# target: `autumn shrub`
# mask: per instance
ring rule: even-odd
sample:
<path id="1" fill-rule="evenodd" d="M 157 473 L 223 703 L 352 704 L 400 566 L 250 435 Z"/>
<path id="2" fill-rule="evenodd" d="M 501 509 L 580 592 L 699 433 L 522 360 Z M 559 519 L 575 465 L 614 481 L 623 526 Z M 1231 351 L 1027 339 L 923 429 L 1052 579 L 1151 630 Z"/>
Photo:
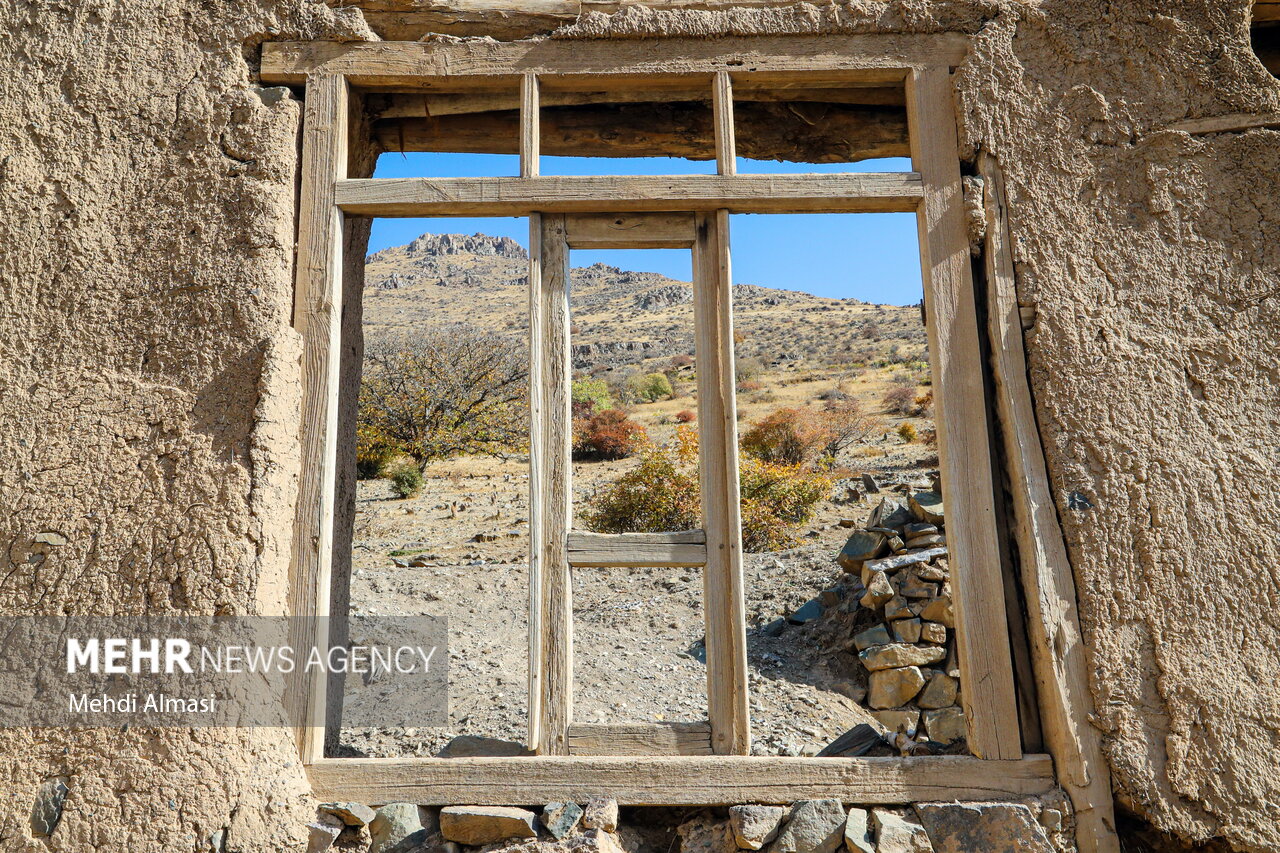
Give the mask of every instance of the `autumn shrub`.
<path id="1" fill-rule="evenodd" d="M 685 424 L 693 422 L 696 418 L 696 414 L 691 410 L 686 409 L 680 411 L 675 414 L 675 419 L 678 423 Z"/>
<path id="2" fill-rule="evenodd" d="M 917 429 L 909 422 L 903 422 L 898 427 L 896 431 L 900 438 L 906 443 L 913 443 L 917 437 Z"/>
<path id="3" fill-rule="evenodd" d="M 746 393 L 758 391 L 762 390 L 764 387 L 763 383 L 753 380 L 744 381 L 738 382 L 736 387 L 738 392 Z"/>
<path id="4" fill-rule="evenodd" d="M 929 388 L 925 393 L 920 395 L 915 398 L 913 415 L 917 417 L 932 417 L 934 398 L 933 389 Z"/>
<path id="5" fill-rule="evenodd" d="M 662 373 L 655 372 L 646 374 L 635 374 L 629 378 L 627 384 L 630 391 L 635 400 L 643 402 L 654 402 L 672 397 L 674 392 L 670 381 L 666 375 Z"/>
<path id="6" fill-rule="evenodd" d="M 417 496 L 421 491 L 424 481 L 422 471 L 414 464 L 406 462 L 395 467 L 390 473 L 391 484 L 393 493 L 402 500 Z"/>
<path id="7" fill-rule="evenodd" d="M 647 440 L 647 434 L 643 426 L 630 420 L 626 412 L 618 409 L 607 409 L 584 418 L 575 418 L 573 426 L 573 456 L 578 459 L 610 460 L 632 456 Z"/>
<path id="8" fill-rule="evenodd" d="M 582 378 L 573 381 L 571 387 L 571 397 L 575 412 L 581 411 L 585 414 L 590 414 L 616 408 L 617 405 L 608 384 L 604 379 L 592 378 Z"/>
<path id="9" fill-rule="evenodd" d="M 680 426 L 672 442 L 644 449 L 639 465 L 619 478 L 593 498 L 583 518 L 591 530 L 608 533 L 677 531 L 696 528 L 700 522 L 699 484 L 697 470 L 697 433 L 691 426 Z M 740 462 L 740 483 L 743 547 L 750 552 L 777 550 L 793 545 L 796 526 L 810 520 L 816 506 L 831 489 L 832 479 L 799 466 L 771 463 L 745 455 Z"/>
<path id="10" fill-rule="evenodd" d="M 892 385 L 883 396 L 881 402 L 886 412 L 905 416 L 911 414 L 915 409 L 916 390 L 914 385 L 905 383 Z"/>
<path id="11" fill-rule="evenodd" d="M 358 439 L 357 444 L 356 471 L 357 479 L 364 480 L 380 478 L 386 475 L 390 463 L 397 458 L 398 453 L 394 447 L 385 444 L 371 443 L 366 442 L 362 445 Z"/>
<path id="12" fill-rule="evenodd" d="M 812 464 L 824 453 L 831 436 L 828 426 L 810 410 L 797 408 L 782 408 L 771 413 L 756 423 L 741 436 L 739 443 L 743 451 L 766 463 L 780 463 L 788 465 Z"/>

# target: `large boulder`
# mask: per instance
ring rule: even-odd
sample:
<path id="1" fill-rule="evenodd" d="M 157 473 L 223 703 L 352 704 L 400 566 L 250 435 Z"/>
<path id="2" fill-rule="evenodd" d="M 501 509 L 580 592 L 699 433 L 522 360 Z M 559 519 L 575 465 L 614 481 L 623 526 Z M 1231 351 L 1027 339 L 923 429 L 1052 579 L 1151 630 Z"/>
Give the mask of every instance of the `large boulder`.
<path id="1" fill-rule="evenodd" d="M 533 812 L 521 808 L 482 806 L 452 806 L 442 809 L 440 817 L 440 830 L 446 840 L 471 845 L 482 845 L 520 838 L 536 838 L 537 834 L 535 826 L 536 816 Z"/>
<path id="2" fill-rule="evenodd" d="M 1054 848 L 1039 823 L 1026 805 L 1018 803 L 925 803 L 915 805 L 915 812 L 929 835 L 936 853 L 969 853 L 980 850 L 984 853 L 1051 853 Z"/>

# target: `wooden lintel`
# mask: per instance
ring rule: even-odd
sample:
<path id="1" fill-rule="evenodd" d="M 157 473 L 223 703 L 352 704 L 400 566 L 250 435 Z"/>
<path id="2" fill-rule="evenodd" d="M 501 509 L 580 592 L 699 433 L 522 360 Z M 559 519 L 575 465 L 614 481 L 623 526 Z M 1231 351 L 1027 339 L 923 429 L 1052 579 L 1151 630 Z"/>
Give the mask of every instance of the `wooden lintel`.
<path id="1" fill-rule="evenodd" d="M 569 755 L 612 756 L 634 755 L 644 756 L 712 755 L 710 724 L 705 722 L 675 723 L 627 724 L 571 724 L 569 730 Z"/>
<path id="2" fill-rule="evenodd" d="M 1270 22 L 1280 22 L 1280 2 L 1277 0 L 1255 0 L 1252 11 L 1252 20 L 1255 23 Z"/>
<path id="3" fill-rule="evenodd" d="M 579 567 L 693 567 L 706 565 L 707 552 L 703 530 L 674 533 L 601 534 L 575 531 L 568 535 L 568 558 L 570 566 Z"/>
<path id="4" fill-rule="evenodd" d="M 1185 132 L 1192 135 L 1199 135 L 1232 132 L 1241 132 L 1256 128 L 1271 128 L 1280 127 L 1280 112 L 1271 112 L 1267 113 L 1237 113 L 1179 121 L 1166 127 L 1166 130 Z"/>
<path id="5" fill-rule="evenodd" d="M 265 84 L 302 85 L 311 71 L 322 67 L 329 73 L 345 75 L 352 85 L 369 88 L 407 86 L 456 92 L 461 88 L 508 88 L 514 92 L 524 72 L 556 76 L 554 88 L 593 90 L 651 85 L 657 79 L 692 87 L 718 70 L 729 70 L 735 82 L 787 82 L 820 72 L 825 80 L 842 75 L 852 81 L 885 85 L 901 83 L 910 68 L 958 65 L 967 53 L 970 36 L 958 33 L 931 34 L 870 34 L 772 37 L 768 38 L 591 40 L 556 39 L 512 42 L 481 41 L 446 44 L 435 42 L 275 42 L 263 44 L 260 78 Z"/>
<path id="6" fill-rule="evenodd" d="M 533 212 L 620 212 L 730 209 L 734 212 L 771 213 L 798 212 L 915 212 L 923 193 L 919 174 L 904 172 L 795 175 L 607 176 L 546 176 L 538 178 L 354 179 L 339 181 L 334 189 L 337 203 L 347 214 L 389 217 L 444 216 L 523 216 Z"/>
<path id="7" fill-rule="evenodd" d="M 376 805 L 392 802 L 411 802 L 426 806 L 464 803 L 479 805 L 535 804 L 560 801 L 582 802 L 605 791 L 622 805 L 714 806 L 747 803 L 790 803 L 804 799 L 832 799 L 864 805 L 895 805 L 934 801 L 978 801 L 1016 799 L 1046 794 L 1056 788 L 1049 756 L 1030 755 L 1018 760 L 985 760 L 961 756 L 906 758 L 819 758 L 732 756 L 618 757 L 596 756 L 545 756 L 510 758 L 454 758 L 324 759 L 306 768 L 316 799 L 359 802 Z"/>
<path id="8" fill-rule="evenodd" d="M 566 217 L 567 240 L 571 249 L 690 248 L 694 241 L 694 215 L 690 213 L 624 213 L 620 214 L 574 214 Z M 573 539 L 571 534 L 571 551 Z"/>

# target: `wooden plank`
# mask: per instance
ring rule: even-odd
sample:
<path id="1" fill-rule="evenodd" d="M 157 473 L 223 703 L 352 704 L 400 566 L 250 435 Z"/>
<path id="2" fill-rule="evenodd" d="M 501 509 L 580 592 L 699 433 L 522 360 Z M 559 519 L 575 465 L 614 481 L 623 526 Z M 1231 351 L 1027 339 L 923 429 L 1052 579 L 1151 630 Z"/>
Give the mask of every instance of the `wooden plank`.
<path id="1" fill-rule="evenodd" d="M 968 721 L 968 745 L 974 754 L 986 759 L 1013 759 L 1022 755 L 996 528 L 985 389 L 957 146 L 952 86 L 946 69 L 914 71 L 907 86 L 913 162 L 925 185 L 925 196 L 918 218 L 942 482 L 947 513 L 947 538 L 953 557 L 953 592 L 964 707 Z"/>
<path id="2" fill-rule="evenodd" d="M 1280 21 L 1280 3 L 1275 0 L 1255 0 L 1252 10 L 1252 20 L 1255 23 L 1270 22 L 1276 22 Z"/>
<path id="3" fill-rule="evenodd" d="M 748 711 L 746 645 L 737 446 L 734 355 L 728 210 L 697 215 L 697 239 L 693 252 L 695 340 L 697 367 L 700 478 L 703 525 L 706 534 L 707 564 L 703 573 L 708 685 L 708 714 L 712 729 L 712 748 L 719 755 L 744 755 L 750 752 L 750 723 Z"/>
<path id="4" fill-rule="evenodd" d="M 530 745 L 538 754 L 561 755 L 568 753 L 567 735 L 572 705 L 572 620 L 571 581 L 567 553 L 567 538 L 571 520 L 571 367 L 569 347 L 569 255 L 563 215 L 545 214 L 531 217 L 530 262 L 530 380 L 531 430 L 530 453 L 531 604 L 530 617 Z"/>
<path id="5" fill-rule="evenodd" d="M 541 803 L 561 801 L 581 802 L 605 792 L 623 805 L 728 805 L 744 803 L 790 803 L 804 799 L 832 799 L 866 805 L 903 805 L 915 802 L 1008 800 L 1042 795 L 1055 789 L 1050 757 L 1037 755 L 1011 761 L 983 760 L 962 756 L 907 758 L 824 758 L 725 756 L 631 757 L 572 756 L 566 757 L 422 759 L 326 759 L 307 769 L 316 799 L 359 802 L 376 805 L 392 802 L 413 802 L 422 805 Z"/>
<path id="6" fill-rule="evenodd" d="M 729 73 L 723 70 L 716 73 L 713 82 L 713 108 L 714 136 L 717 166 L 717 173 L 721 175 L 736 175 L 736 154 L 733 87 Z"/>
<path id="7" fill-rule="evenodd" d="M 635 176 L 567 176 L 531 178 L 365 179 L 339 181 L 336 188 L 337 203 L 349 214 L 386 217 L 447 216 L 523 216 L 536 212 L 626 212 L 729 209 L 734 212 L 771 213 L 817 211 L 844 212 L 915 212 L 924 192 L 919 174 L 906 172 L 797 175 L 702 175 L 671 177 Z"/>
<path id="8" fill-rule="evenodd" d="M 1255 128 L 1269 128 L 1280 127 L 1280 112 L 1269 112 L 1267 113 L 1238 113 L 1179 121 L 1167 126 L 1164 130 L 1180 131 L 1195 135 L 1231 132 L 1240 132 Z"/>
<path id="9" fill-rule="evenodd" d="M 707 551 L 703 530 L 674 533 L 644 533 L 606 534 L 572 531 L 568 537 L 568 558 L 570 566 L 579 567 L 693 567 L 706 565 Z"/>
<path id="10" fill-rule="evenodd" d="M 566 216 L 567 239 L 572 249 L 672 248 L 692 248 L 695 232 L 694 214 L 689 213 L 625 213 L 621 214 L 574 214 Z"/>
<path id="11" fill-rule="evenodd" d="M 477 41 L 449 44 L 434 42 L 269 42 L 262 45 L 261 82 L 273 85 L 297 85 L 305 82 L 306 75 L 322 67 L 329 73 L 346 75 L 352 85 L 369 88 L 408 86 L 457 92 L 467 76 L 477 88 L 516 86 L 522 74 L 557 75 L 556 88 L 591 90 L 649 85 L 657 76 L 672 84 L 699 85 L 697 77 L 728 68 L 737 80 L 793 79 L 796 74 L 821 72 L 829 82 L 838 71 L 862 83 L 901 83 L 908 69 L 936 64 L 958 65 L 968 52 L 969 36 L 959 33 L 932 34 L 832 34 L 817 38 L 805 36 L 599 40 L 560 39 L 508 42 Z"/>
<path id="12" fill-rule="evenodd" d="M 519 154 L 520 158 L 520 177 L 524 178 L 537 177 L 540 172 L 540 105 L 539 82 L 535 74 L 524 74 L 521 89 Z"/>
<path id="13" fill-rule="evenodd" d="M 570 755 L 613 756 L 711 755 L 711 731 L 708 722 L 693 723 L 617 724 L 573 724 L 569 727 Z"/>
<path id="14" fill-rule="evenodd" d="M 343 215 L 334 198 L 335 183 L 346 176 L 348 157 L 348 86 L 340 76 L 324 75 L 308 78 L 304 111 L 303 148 L 295 278 L 294 327 L 302 338 L 301 471 L 293 537 L 289 587 L 290 642 L 294 649 L 327 648 L 338 432 L 342 298 L 342 259 Z M 289 686 L 294 717 L 304 721 L 297 737 L 303 763 L 323 758 L 326 682 L 324 674 L 298 667 Z"/>
<path id="15" fill-rule="evenodd" d="M 434 117 L 518 110 L 521 106 L 521 96 L 518 92 L 482 91 L 463 94 L 390 93 L 371 97 L 372 119 Z M 740 84 L 734 87 L 734 100 L 741 102 L 847 104 L 873 106 L 905 106 L 905 95 L 902 87 L 865 86 L 762 88 L 759 84 L 751 85 Z M 652 102 L 656 95 L 651 91 L 553 91 L 540 93 L 541 106 L 552 107 Z M 663 91 L 663 100 L 699 101 L 707 97 L 704 87 Z"/>
<path id="16" fill-rule="evenodd" d="M 1042 730 L 1054 760 L 1058 781 L 1072 800 L 1077 828 L 1077 845 L 1083 853 L 1117 853 L 1120 849 L 1115 827 L 1109 769 L 1102 752 L 1100 732 L 1090 723 L 1092 700 L 1088 685 L 1088 664 L 1079 623 L 1075 582 L 1053 500 L 1028 382 L 1013 259 L 1009 241 L 1002 173 L 993 157 L 984 153 L 978 163 L 984 182 L 984 204 L 986 216 L 985 261 L 987 282 L 988 322 L 998 406 L 1010 481 L 1032 656 L 1038 692 Z"/>

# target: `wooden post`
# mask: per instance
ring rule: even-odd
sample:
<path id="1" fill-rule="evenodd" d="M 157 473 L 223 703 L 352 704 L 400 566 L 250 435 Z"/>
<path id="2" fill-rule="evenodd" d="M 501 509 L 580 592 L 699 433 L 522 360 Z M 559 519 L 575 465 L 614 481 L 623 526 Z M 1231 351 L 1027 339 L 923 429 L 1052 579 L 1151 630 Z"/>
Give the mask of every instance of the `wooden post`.
<path id="1" fill-rule="evenodd" d="M 704 597 L 708 683 L 708 707 L 712 733 L 712 750 L 717 754 L 748 754 L 750 750 L 750 724 L 748 712 L 746 646 L 736 422 L 734 350 L 727 209 L 697 215 L 697 237 L 693 250 L 701 499 L 707 551 L 704 573 Z"/>
<path id="2" fill-rule="evenodd" d="M 987 759 L 1015 759 L 1022 755 L 1005 611 L 1005 600 L 997 537 L 982 361 L 958 156 L 952 87 L 947 67 L 914 70 L 907 80 L 907 103 L 913 166 L 923 179 L 924 197 L 917 215 L 927 311 L 927 332 L 933 372 L 940 461 L 953 571 L 952 585 L 964 709 L 967 717 L 969 747 L 974 754 Z"/>
<path id="3" fill-rule="evenodd" d="M 572 703 L 572 625 L 571 582 L 567 546 L 571 515 L 571 368 L 569 346 L 569 251 L 564 214 L 534 214 L 531 218 L 530 261 L 530 394 L 531 416 L 530 457 L 530 733 L 529 746 L 540 754 L 567 755 Z"/>
<path id="4" fill-rule="evenodd" d="M 303 341 L 301 434 L 302 466 L 295 519 L 289 583 L 290 643 L 297 650 L 328 645 L 328 630 L 336 469 L 342 294 L 343 213 L 335 203 L 335 182 L 346 178 L 348 155 L 348 85 L 341 75 L 319 74 L 308 77 L 305 98 L 302 163 L 295 276 L 294 326 Z M 291 713 L 303 723 L 298 733 L 298 748 L 304 764 L 323 758 L 327 675 L 299 667 L 289 681 Z"/>
<path id="5" fill-rule="evenodd" d="M 736 151 L 734 109 L 732 82 L 728 72 L 723 70 L 716 73 L 713 83 L 713 113 L 714 135 L 718 175 L 736 175 Z"/>
<path id="6" fill-rule="evenodd" d="M 540 111 L 539 82 L 536 74 L 526 73 L 522 78 L 521 90 L 519 155 L 520 159 L 520 178 L 537 177 L 540 172 Z"/>
<path id="7" fill-rule="evenodd" d="M 1082 853 L 1118 853 L 1120 848 L 1115 826 L 1109 771 L 1102 752 L 1100 733 L 1088 722 L 1092 707 L 1085 653 L 1079 625 L 1074 579 L 1052 496 L 1027 378 L 1020 312 L 1008 235 L 1002 174 L 994 158 L 984 153 L 978 164 L 984 183 L 984 204 L 986 216 L 985 260 L 989 306 L 988 316 L 999 412 L 1008 463 L 1033 663 L 1037 683 L 1042 727 L 1059 783 L 1072 799 L 1077 829 L 1077 845 Z"/>

